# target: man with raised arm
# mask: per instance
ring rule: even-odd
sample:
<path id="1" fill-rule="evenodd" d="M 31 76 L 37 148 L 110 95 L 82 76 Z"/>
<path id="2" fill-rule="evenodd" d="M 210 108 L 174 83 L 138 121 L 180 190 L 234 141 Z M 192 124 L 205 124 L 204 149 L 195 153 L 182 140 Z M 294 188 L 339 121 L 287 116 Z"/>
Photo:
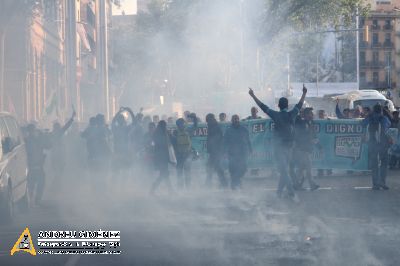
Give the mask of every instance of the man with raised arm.
<path id="1" fill-rule="evenodd" d="M 294 192 L 291 176 L 289 176 L 289 163 L 291 159 L 294 137 L 294 126 L 295 120 L 304 102 L 307 91 L 306 87 L 303 84 L 303 92 L 300 100 L 296 106 L 292 110 L 288 111 L 288 99 L 284 97 L 280 98 L 278 105 L 280 111 L 276 111 L 271 109 L 257 98 L 251 88 L 249 88 L 249 93 L 256 103 L 274 122 L 274 138 L 273 142 L 274 148 L 275 159 L 280 176 L 277 192 L 278 197 L 281 197 L 284 189 L 286 187 L 289 197 L 294 201 L 298 201 L 297 197 Z"/>

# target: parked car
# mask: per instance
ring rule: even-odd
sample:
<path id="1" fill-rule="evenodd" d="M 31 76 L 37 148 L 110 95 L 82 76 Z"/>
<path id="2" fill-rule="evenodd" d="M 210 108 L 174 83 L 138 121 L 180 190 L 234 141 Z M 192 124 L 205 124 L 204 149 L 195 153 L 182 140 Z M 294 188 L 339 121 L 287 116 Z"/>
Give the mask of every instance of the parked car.
<path id="1" fill-rule="evenodd" d="M 11 220 L 13 216 L 15 207 L 18 204 L 25 209 L 29 209 L 29 195 L 27 181 L 27 158 L 24 141 L 18 122 L 13 116 L 7 113 L 0 113 L 0 138 L 1 136 L 0 149 L 0 222 L 6 222 Z"/>
<path id="2" fill-rule="evenodd" d="M 378 103 L 384 106 L 388 106 L 390 112 L 396 111 L 393 102 L 385 97 L 384 95 L 379 92 L 375 90 L 357 90 L 359 91 L 354 91 L 332 98 L 334 101 L 339 98 L 339 107 L 342 111 L 344 108 L 348 108 L 352 109 L 359 105 L 363 107 L 368 107 L 372 110 L 374 105 Z"/>

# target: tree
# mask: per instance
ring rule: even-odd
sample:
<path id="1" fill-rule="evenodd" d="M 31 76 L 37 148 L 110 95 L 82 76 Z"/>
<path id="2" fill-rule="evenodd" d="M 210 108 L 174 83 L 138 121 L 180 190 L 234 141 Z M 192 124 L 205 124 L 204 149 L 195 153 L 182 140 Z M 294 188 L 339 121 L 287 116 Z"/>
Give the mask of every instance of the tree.
<path id="1" fill-rule="evenodd" d="M 363 0 L 173 0 L 152 0 L 148 6 L 149 12 L 136 15 L 135 28 L 121 30 L 125 39 L 120 44 L 118 60 L 118 74 L 121 78 L 128 77 L 128 84 L 142 80 L 163 80 L 167 77 L 177 89 L 180 95 L 186 98 L 193 97 L 193 92 L 202 91 L 207 95 L 211 91 L 223 89 L 229 90 L 242 87 L 244 82 L 252 84 L 258 79 L 257 71 L 263 72 L 264 83 L 278 83 L 285 79 L 281 76 L 286 74 L 286 57 L 293 49 L 297 42 L 291 34 L 295 31 L 313 31 L 350 25 L 358 8 L 361 15 L 368 11 L 368 7 Z M 256 67 L 256 61 L 264 67 Z M 309 41 L 300 41 L 306 45 Z M 122 34 L 116 34 L 120 39 Z M 313 51 L 315 55 L 317 46 Z"/>
<path id="2" fill-rule="evenodd" d="M 296 31 L 311 30 L 319 30 L 328 28 L 332 29 L 342 26 L 348 26 L 353 23 L 357 12 L 363 16 L 367 15 L 371 5 L 365 0 L 265 0 L 265 7 L 260 14 L 261 26 L 261 36 L 266 40 L 270 40 L 288 26 Z"/>

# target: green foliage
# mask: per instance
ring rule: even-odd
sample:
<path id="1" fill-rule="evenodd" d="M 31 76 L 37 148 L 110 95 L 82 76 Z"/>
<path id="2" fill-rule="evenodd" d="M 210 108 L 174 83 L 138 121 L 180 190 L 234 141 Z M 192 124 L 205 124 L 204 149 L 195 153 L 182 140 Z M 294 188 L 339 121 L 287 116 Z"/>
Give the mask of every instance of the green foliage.
<path id="1" fill-rule="evenodd" d="M 369 5 L 363 0 L 267 0 L 267 8 L 284 16 L 285 16 L 289 23 L 296 28 L 302 29 L 312 27 L 329 27 L 341 25 L 348 25 L 352 23 L 358 9 L 359 14 L 366 15 L 369 10 Z"/>
<path id="2" fill-rule="evenodd" d="M 261 17 L 261 23 L 262 35 L 264 35 L 264 39 L 270 40 L 274 36 L 278 34 L 287 27 L 289 27 L 296 31 L 313 30 L 322 30 L 328 28 L 337 28 L 342 26 L 346 27 L 353 23 L 357 12 L 362 16 L 366 16 L 369 12 L 370 6 L 365 0 L 265 0 L 265 8 Z"/>

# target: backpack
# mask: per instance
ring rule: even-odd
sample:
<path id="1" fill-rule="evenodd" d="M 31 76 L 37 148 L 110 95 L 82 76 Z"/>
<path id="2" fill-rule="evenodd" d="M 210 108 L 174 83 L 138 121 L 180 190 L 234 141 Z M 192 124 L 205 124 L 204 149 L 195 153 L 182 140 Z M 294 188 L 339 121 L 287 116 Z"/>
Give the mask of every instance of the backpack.
<path id="1" fill-rule="evenodd" d="M 280 138 L 282 142 L 287 143 L 289 144 L 293 142 L 294 138 L 294 122 L 289 112 L 280 112 L 279 115 L 278 119 L 275 120 L 275 127 L 276 135 Z"/>
<path id="2" fill-rule="evenodd" d="M 190 153 L 192 144 L 191 141 L 189 134 L 186 130 L 180 131 L 182 130 L 177 130 L 176 133 L 176 149 L 178 153 Z"/>

